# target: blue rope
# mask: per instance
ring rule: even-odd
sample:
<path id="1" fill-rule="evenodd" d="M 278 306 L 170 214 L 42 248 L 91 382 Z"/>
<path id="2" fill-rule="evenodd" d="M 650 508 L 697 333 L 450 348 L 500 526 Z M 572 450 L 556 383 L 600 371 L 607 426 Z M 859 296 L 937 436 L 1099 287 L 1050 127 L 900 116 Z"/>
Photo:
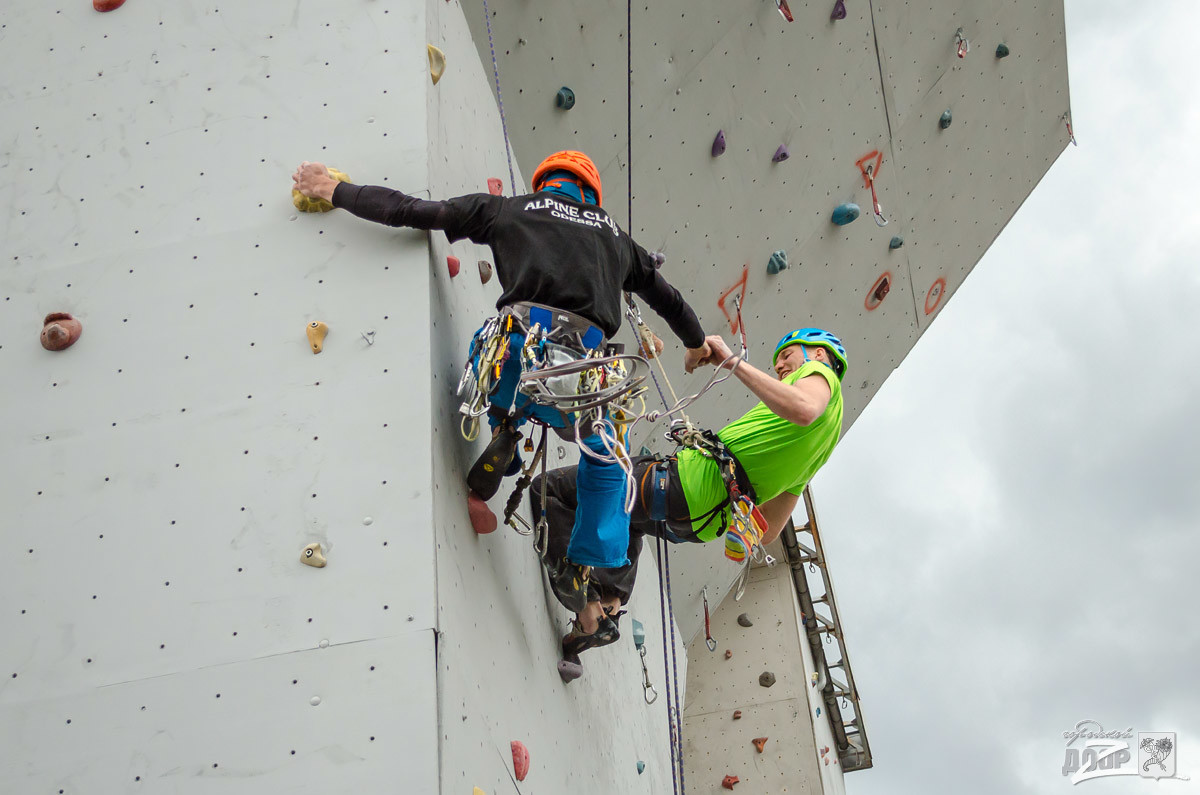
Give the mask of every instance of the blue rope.
<path id="1" fill-rule="evenodd" d="M 492 59 L 497 96 L 502 125 L 502 130 L 504 137 L 510 175 L 510 188 L 513 196 L 518 195 L 517 185 L 512 160 L 511 150 L 507 133 L 506 121 L 500 85 L 500 79 L 493 38 L 492 29 L 490 22 L 490 12 L 488 8 L 487 0 L 484 0 L 483 4 Z"/>

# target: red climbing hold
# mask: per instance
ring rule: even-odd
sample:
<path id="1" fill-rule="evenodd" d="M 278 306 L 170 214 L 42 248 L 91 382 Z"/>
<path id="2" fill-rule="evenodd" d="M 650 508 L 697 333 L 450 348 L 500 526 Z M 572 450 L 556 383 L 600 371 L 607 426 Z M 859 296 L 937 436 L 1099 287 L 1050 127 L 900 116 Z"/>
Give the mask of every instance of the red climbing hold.
<path id="1" fill-rule="evenodd" d="M 489 534 L 495 531 L 497 527 L 497 519 L 485 501 L 473 492 L 469 492 L 468 499 L 468 512 L 472 526 L 477 534 Z"/>
<path id="2" fill-rule="evenodd" d="M 787 0 L 776 0 L 777 9 L 778 9 L 780 13 L 787 22 L 793 22 L 794 18 L 789 8 Z"/>
<path id="3" fill-rule="evenodd" d="M 765 745 L 769 738 L 767 737 L 752 738 L 752 742 L 756 748 L 758 753 L 763 753 Z"/>
<path id="4" fill-rule="evenodd" d="M 733 790 L 735 784 L 739 783 L 740 779 L 734 775 L 726 775 L 722 782 L 722 787 L 729 790 Z"/>
<path id="5" fill-rule="evenodd" d="M 727 649 L 725 653 L 725 659 L 728 660 L 732 658 L 733 654 L 732 650 Z"/>
<path id="6" fill-rule="evenodd" d="M 735 720 L 739 720 L 742 716 L 742 711 L 740 710 L 734 710 L 732 718 Z"/>
<path id="7" fill-rule="evenodd" d="M 71 346 L 78 340 L 82 332 L 82 324 L 69 313 L 51 313 L 44 318 L 44 326 L 40 336 L 42 345 L 46 350 L 59 351 Z"/>
<path id="8" fill-rule="evenodd" d="M 488 178 L 487 181 L 489 193 L 497 196 L 502 195 L 503 185 L 502 181 L 498 178 Z"/>
<path id="9" fill-rule="evenodd" d="M 523 781 L 526 777 L 528 773 L 530 762 L 530 755 L 528 750 L 522 742 L 514 740 L 510 744 L 513 760 L 515 776 L 518 781 Z"/>
<path id="10" fill-rule="evenodd" d="M 124 4 L 125 0 L 93 0 L 93 6 L 96 11 L 101 12 L 106 12 L 114 10 L 120 7 Z"/>
<path id="11" fill-rule="evenodd" d="M 447 256 L 447 263 L 450 276 L 452 278 L 458 275 L 460 268 L 460 262 L 458 258 L 451 255 L 452 256 Z"/>

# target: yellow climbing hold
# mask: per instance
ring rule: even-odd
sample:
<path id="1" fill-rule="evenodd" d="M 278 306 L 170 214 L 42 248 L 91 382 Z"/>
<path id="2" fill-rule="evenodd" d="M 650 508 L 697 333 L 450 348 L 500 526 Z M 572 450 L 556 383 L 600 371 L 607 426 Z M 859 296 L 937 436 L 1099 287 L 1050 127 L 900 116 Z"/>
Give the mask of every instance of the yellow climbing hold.
<path id="1" fill-rule="evenodd" d="M 486 795 L 486 794 L 482 789 L 478 787 L 474 787 L 473 790 L 473 795 Z"/>
<path id="2" fill-rule="evenodd" d="M 313 353 L 318 354 L 323 350 L 323 342 L 329 330 L 328 325 L 321 321 L 313 321 L 306 326 L 306 333 L 310 342 Z"/>
<path id="3" fill-rule="evenodd" d="M 305 547 L 301 559 L 304 564 L 318 568 L 326 567 L 327 562 L 320 543 L 312 543 Z"/>
<path id="4" fill-rule="evenodd" d="M 427 44 L 427 51 L 432 82 L 435 86 L 439 81 L 445 71 L 446 61 L 444 52 L 432 44 Z"/>
<path id="5" fill-rule="evenodd" d="M 297 210 L 308 213 L 319 212 L 328 212 L 334 209 L 333 205 L 325 199 L 313 198 L 306 196 L 297 190 L 293 189 L 292 194 L 293 203 Z M 350 182 L 348 175 L 336 169 L 327 168 L 329 175 L 340 182 Z"/>

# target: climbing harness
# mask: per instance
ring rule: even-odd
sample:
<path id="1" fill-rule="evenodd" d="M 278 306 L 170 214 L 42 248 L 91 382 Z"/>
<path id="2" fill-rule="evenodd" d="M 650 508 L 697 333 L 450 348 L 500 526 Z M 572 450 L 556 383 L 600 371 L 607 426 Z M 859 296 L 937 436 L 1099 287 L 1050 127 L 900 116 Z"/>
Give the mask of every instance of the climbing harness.
<path id="1" fill-rule="evenodd" d="M 704 586 L 702 590 L 703 609 L 704 613 L 705 639 L 706 645 L 710 652 L 714 652 L 717 647 L 717 642 L 713 639 L 711 631 L 711 623 L 709 605 L 707 597 L 707 586 Z"/>

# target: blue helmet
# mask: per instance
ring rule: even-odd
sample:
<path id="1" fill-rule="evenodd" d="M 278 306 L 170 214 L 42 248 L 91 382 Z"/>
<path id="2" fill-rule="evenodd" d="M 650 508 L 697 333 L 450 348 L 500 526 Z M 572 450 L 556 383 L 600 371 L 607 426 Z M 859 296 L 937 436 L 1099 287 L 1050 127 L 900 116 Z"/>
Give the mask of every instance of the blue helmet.
<path id="1" fill-rule="evenodd" d="M 848 368 L 848 361 L 845 348 L 839 338 L 827 331 L 816 328 L 800 328 L 785 335 L 776 346 L 772 360 L 772 366 L 774 366 L 781 351 L 790 345 L 799 344 L 823 348 L 828 351 L 834 360 L 833 368 L 840 381 Z"/>

